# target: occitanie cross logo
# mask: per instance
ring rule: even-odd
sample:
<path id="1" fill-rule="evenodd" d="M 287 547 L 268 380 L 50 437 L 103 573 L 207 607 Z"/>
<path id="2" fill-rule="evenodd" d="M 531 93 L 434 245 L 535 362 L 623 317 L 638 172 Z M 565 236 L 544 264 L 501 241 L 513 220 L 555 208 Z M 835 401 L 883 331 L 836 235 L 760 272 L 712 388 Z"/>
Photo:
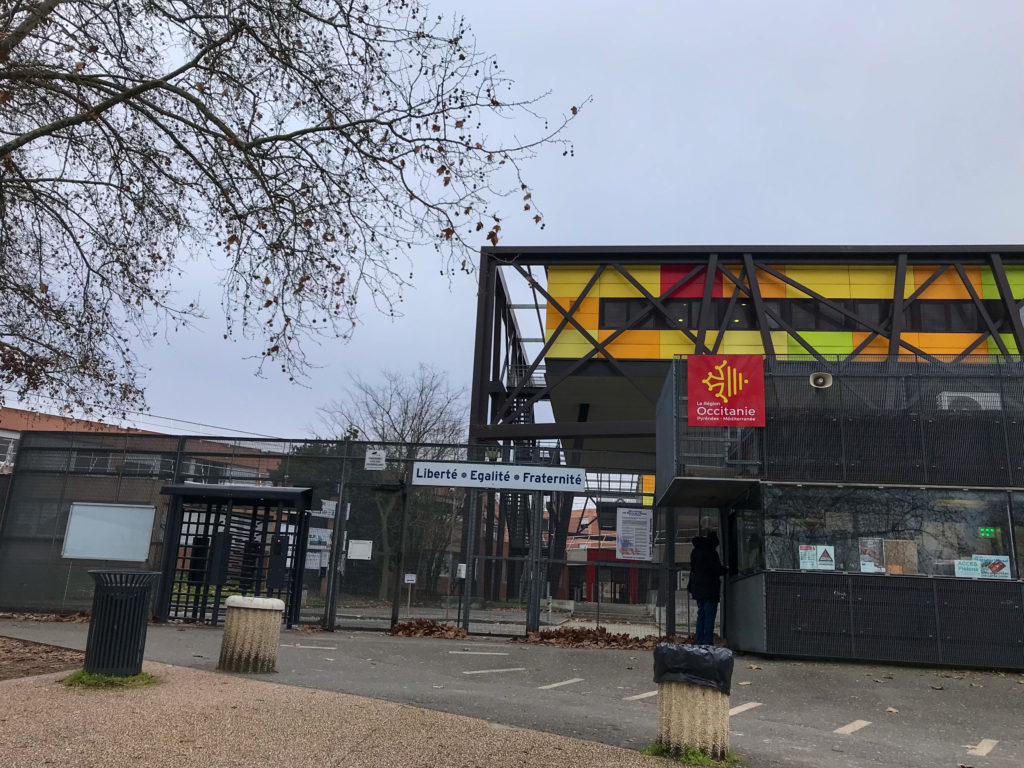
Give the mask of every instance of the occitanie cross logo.
<path id="1" fill-rule="evenodd" d="M 741 391 L 745 385 L 749 383 L 737 369 L 730 365 L 727 360 L 723 360 L 719 365 L 713 367 L 713 371 L 708 373 L 702 382 L 713 396 L 719 399 L 724 403 L 728 403 L 729 399 Z"/>

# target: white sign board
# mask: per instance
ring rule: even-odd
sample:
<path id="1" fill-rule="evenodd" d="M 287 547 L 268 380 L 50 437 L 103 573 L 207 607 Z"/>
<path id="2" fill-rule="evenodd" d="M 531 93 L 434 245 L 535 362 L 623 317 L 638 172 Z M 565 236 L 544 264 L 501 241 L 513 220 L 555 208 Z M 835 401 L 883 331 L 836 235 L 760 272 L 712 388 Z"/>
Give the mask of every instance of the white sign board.
<path id="1" fill-rule="evenodd" d="M 348 542 L 348 549 L 347 558 L 350 560 L 372 560 L 373 540 L 352 540 Z"/>
<path id="2" fill-rule="evenodd" d="M 466 563 L 458 563 L 457 566 L 457 570 L 456 579 L 466 579 Z"/>
<path id="3" fill-rule="evenodd" d="M 329 500 L 325 499 L 321 501 L 321 507 L 322 515 L 320 516 L 334 517 L 338 502 L 335 500 Z"/>
<path id="4" fill-rule="evenodd" d="M 1011 575 L 1010 560 L 1009 556 L 997 555 L 985 555 L 973 554 L 972 561 L 979 563 L 979 577 L 989 579 L 1011 579 Z"/>
<path id="5" fill-rule="evenodd" d="M 331 530 L 327 528 L 311 527 L 308 530 L 308 539 L 307 546 L 311 548 L 324 547 L 330 547 L 331 543 Z"/>
<path id="6" fill-rule="evenodd" d="M 981 562 L 972 560 L 954 560 L 955 576 L 959 577 L 976 578 L 981 578 Z"/>
<path id="7" fill-rule="evenodd" d="M 364 470 L 382 470 L 386 469 L 386 453 L 384 449 L 367 449 L 365 454 L 364 465 Z"/>
<path id="8" fill-rule="evenodd" d="M 835 570 L 835 557 L 833 545 L 798 545 L 799 563 L 799 568 L 803 570 Z"/>
<path id="9" fill-rule="evenodd" d="M 416 584 L 417 576 L 415 573 L 405 573 L 404 576 L 404 583 L 410 585 Z"/>
<path id="10" fill-rule="evenodd" d="M 98 504 L 94 503 L 72 503 L 62 549 L 62 557 L 72 559 L 89 559 L 134 562 L 144 562 L 148 559 L 156 507 L 149 505 Z"/>
<path id="11" fill-rule="evenodd" d="M 652 560 L 652 536 L 653 514 L 651 509 L 623 507 L 618 507 L 616 513 L 616 558 L 628 560 L 647 561 Z"/>
<path id="12" fill-rule="evenodd" d="M 580 468 L 542 466 L 491 464 L 487 463 L 479 464 L 452 462 L 414 462 L 412 485 L 459 487 L 505 490 L 544 491 L 584 491 L 586 487 L 585 470 Z"/>

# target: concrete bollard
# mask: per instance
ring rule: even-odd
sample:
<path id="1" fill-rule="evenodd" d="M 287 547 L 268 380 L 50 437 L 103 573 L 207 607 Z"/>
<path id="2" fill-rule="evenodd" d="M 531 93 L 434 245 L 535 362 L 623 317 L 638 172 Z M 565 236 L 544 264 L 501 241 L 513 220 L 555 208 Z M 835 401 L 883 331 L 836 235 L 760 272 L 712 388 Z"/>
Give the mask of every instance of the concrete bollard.
<path id="1" fill-rule="evenodd" d="M 226 600 L 226 617 L 220 656 L 217 668 L 221 671 L 251 673 L 269 673 L 275 671 L 284 602 L 280 599 L 232 596 Z"/>
<path id="2" fill-rule="evenodd" d="M 733 665 L 732 652 L 725 648 L 667 643 L 661 643 L 654 650 L 654 680 L 658 685 L 659 695 L 657 741 L 675 755 L 679 755 L 689 748 L 696 749 L 715 760 L 725 760 L 729 753 L 729 698 Z"/>
<path id="3" fill-rule="evenodd" d="M 658 742 L 669 748 L 673 753 L 681 753 L 688 747 L 696 748 L 714 760 L 724 760 L 729 753 L 729 696 L 709 687 L 682 682 L 668 682 L 659 684 L 658 715 Z"/>

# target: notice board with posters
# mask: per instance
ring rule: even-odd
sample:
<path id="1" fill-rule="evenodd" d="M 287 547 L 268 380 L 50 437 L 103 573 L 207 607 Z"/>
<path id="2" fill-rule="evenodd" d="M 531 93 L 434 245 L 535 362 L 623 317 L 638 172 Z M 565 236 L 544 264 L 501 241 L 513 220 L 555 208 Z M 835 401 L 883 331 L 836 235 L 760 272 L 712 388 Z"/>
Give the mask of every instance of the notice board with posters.
<path id="1" fill-rule="evenodd" d="M 687 359 L 687 422 L 689 426 L 728 427 L 765 427 L 765 390 L 763 357 L 759 355 L 689 355 Z"/>

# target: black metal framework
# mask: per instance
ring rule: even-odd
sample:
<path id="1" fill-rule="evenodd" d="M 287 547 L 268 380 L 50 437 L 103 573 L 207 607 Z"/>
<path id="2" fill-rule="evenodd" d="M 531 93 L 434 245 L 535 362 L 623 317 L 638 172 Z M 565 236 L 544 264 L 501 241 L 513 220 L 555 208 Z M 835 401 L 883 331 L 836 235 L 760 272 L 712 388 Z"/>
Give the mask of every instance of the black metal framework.
<path id="1" fill-rule="evenodd" d="M 803 295 L 801 310 L 827 323 L 868 334 L 847 356 L 854 359 L 882 339 L 890 356 L 909 355 L 943 366 L 948 361 L 919 347 L 904 336 L 931 302 L 921 297 L 938 279 L 955 275 L 965 288 L 970 299 L 955 302 L 962 317 L 948 320 L 978 335 L 952 362 L 962 360 L 991 338 L 1002 355 L 1010 353 L 1001 334 L 1011 334 L 1019 352 L 1024 352 L 1024 325 L 1020 316 L 1024 302 L 1014 297 L 1003 265 L 1024 263 L 1024 245 L 1002 246 L 808 246 L 778 247 L 756 246 L 678 247 L 485 248 L 481 250 L 477 324 L 471 406 L 470 441 L 476 443 L 562 438 L 654 436 L 654 420 L 560 420 L 554 424 L 536 423 L 535 406 L 573 378 L 597 370 L 630 383 L 636 399 L 654 410 L 652 393 L 641 381 L 658 364 L 655 375 L 663 375 L 668 361 L 619 360 L 608 347 L 625 332 L 651 326 L 676 331 L 700 353 L 717 353 L 730 322 L 741 307 L 748 329 L 758 331 L 769 362 L 782 352 L 773 347 L 771 330 L 786 331 L 812 360 L 825 358 L 778 300 L 765 299 L 761 284 L 766 278 L 791 287 Z M 895 268 L 893 294 L 881 302 L 832 299 L 775 268 L 779 265 L 886 266 Z M 601 274 L 611 270 L 638 290 L 638 305 L 603 339 L 596 338 L 575 316 L 582 301 L 589 297 Z M 559 314 L 559 322 L 536 354 L 530 355 L 514 311 L 525 307 L 512 302 L 505 274 L 523 279 L 535 300 L 529 307 L 539 313 L 546 303 Z M 534 267 L 593 265 L 593 274 L 573 303 L 565 307 L 535 276 Z M 629 271 L 636 265 L 675 265 L 685 274 L 656 296 Z M 553 369 L 547 356 L 559 335 L 568 330 L 576 331 L 590 346 L 586 353 Z M 691 308 L 697 323 L 681 322 L 670 301 L 678 289 L 703 273 L 703 290 Z M 990 267 L 1000 299 L 982 299 L 968 278 L 967 267 Z M 908 267 L 921 270 L 928 265 L 930 273 L 917 272 L 919 286 L 905 297 Z M 726 288 L 721 297 L 712 295 L 719 274 Z"/>
<path id="2" fill-rule="evenodd" d="M 221 620 L 223 600 L 232 595 L 272 597 L 284 600 L 286 626 L 298 623 L 309 522 L 310 489 L 219 486 L 214 487 L 173 485 L 164 487 L 163 493 L 171 495 L 163 554 L 162 579 L 156 616 L 161 620 L 175 619 L 217 625 Z"/>

